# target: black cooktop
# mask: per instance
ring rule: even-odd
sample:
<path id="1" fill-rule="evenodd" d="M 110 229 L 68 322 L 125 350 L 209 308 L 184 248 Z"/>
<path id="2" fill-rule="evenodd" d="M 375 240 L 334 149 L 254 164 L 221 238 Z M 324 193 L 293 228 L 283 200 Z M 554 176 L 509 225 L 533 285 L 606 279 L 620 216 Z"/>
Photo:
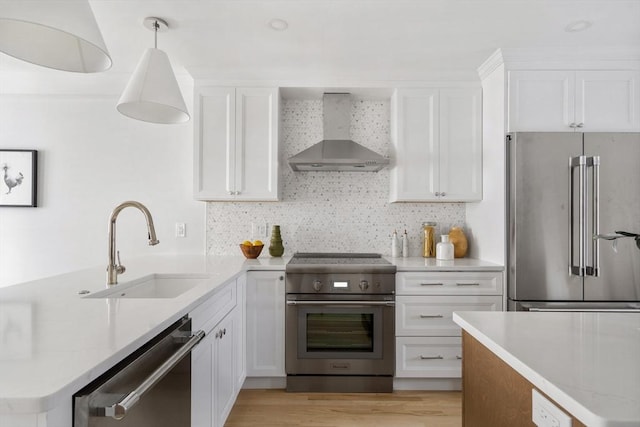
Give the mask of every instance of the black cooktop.
<path id="1" fill-rule="evenodd" d="M 322 253 L 296 252 L 288 263 L 295 264 L 360 264 L 373 265 L 377 264 L 382 265 L 391 265 L 390 262 L 383 258 L 381 254 L 373 253 Z"/>

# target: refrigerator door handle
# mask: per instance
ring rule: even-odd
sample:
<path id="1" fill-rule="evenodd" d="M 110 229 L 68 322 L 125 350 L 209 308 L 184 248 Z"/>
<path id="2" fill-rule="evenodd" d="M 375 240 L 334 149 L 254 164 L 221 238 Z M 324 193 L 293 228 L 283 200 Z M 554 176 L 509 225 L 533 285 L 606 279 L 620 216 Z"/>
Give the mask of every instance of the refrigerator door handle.
<path id="1" fill-rule="evenodd" d="M 599 221 L 600 209 L 599 187 L 600 187 L 600 156 L 594 156 L 589 158 L 588 166 L 592 166 L 592 232 L 590 238 L 591 242 L 592 260 L 592 266 L 587 266 L 587 274 L 595 277 L 599 277 L 599 249 L 600 243 L 597 237 L 600 233 Z"/>
<path id="2" fill-rule="evenodd" d="M 586 182 L 587 176 L 587 156 L 578 156 L 569 159 L 569 261 L 569 275 L 584 276 L 586 267 L 585 236 L 586 232 L 587 216 L 586 204 L 587 194 Z M 579 177 L 578 212 L 578 266 L 574 265 L 574 203 L 574 168 L 578 168 Z"/>

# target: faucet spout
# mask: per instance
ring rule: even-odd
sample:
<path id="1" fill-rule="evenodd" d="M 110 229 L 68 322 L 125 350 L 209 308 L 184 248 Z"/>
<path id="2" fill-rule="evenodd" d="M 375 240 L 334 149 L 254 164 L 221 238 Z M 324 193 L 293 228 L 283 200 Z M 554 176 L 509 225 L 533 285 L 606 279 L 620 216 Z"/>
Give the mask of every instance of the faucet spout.
<path id="1" fill-rule="evenodd" d="M 118 274 L 123 274 L 126 270 L 124 266 L 120 263 L 119 253 L 116 249 L 116 221 L 119 214 L 122 210 L 128 207 L 133 207 L 141 211 L 145 217 L 147 223 L 148 235 L 148 242 L 150 246 L 158 245 L 159 241 L 157 238 L 153 221 L 151 214 L 147 208 L 142 204 L 136 201 L 126 201 L 115 207 L 110 216 L 108 226 L 108 245 L 107 285 L 118 284 L 117 280 Z"/>

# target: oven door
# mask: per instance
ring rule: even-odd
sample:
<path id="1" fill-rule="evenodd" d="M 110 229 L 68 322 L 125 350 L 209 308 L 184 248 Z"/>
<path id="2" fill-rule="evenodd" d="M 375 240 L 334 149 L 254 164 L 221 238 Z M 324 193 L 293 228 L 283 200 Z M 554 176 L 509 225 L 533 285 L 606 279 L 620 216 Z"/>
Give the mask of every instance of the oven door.
<path id="1" fill-rule="evenodd" d="M 286 318 L 286 369 L 288 375 L 394 375 L 394 324 L 395 320 L 393 296 L 386 296 L 386 301 L 380 298 L 357 300 L 327 300 L 307 299 L 301 295 L 287 296 Z M 312 298 L 319 297 L 313 294 Z"/>

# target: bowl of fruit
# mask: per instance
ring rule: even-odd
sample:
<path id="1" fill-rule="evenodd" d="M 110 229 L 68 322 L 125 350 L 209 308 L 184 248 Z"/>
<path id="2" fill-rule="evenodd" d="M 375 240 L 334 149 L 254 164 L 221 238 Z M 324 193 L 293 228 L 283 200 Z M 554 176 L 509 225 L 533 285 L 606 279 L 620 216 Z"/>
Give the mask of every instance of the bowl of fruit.
<path id="1" fill-rule="evenodd" d="M 240 248 L 245 257 L 249 259 L 253 259 L 257 258 L 260 254 L 264 246 L 263 242 L 259 240 L 252 241 L 246 240 L 240 244 Z"/>

